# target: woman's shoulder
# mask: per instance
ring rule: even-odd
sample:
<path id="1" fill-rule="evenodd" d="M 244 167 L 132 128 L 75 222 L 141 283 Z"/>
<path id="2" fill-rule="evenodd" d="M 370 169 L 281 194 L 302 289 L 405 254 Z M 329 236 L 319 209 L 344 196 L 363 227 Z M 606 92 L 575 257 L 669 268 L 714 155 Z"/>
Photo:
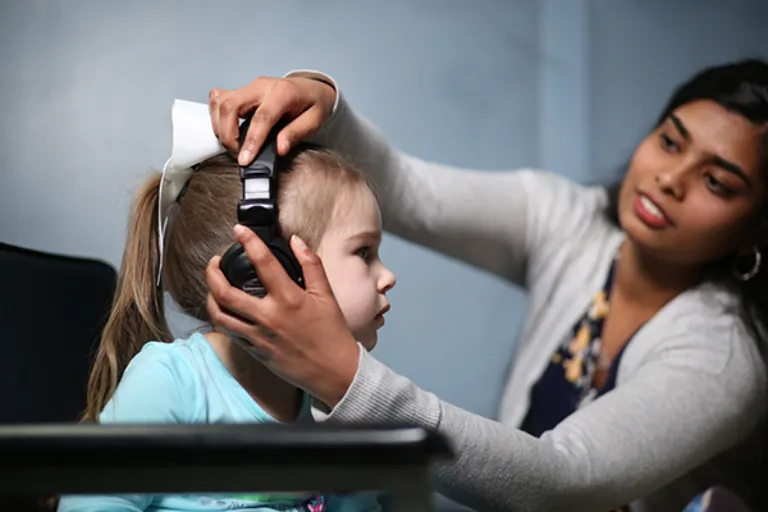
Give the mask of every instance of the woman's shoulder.
<path id="1" fill-rule="evenodd" d="M 727 338 L 731 341 L 727 346 L 750 347 L 758 347 L 742 316 L 739 297 L 733 292 L 715 283 L 705 282 L 680 294 L 668 304 L 657 316 L 660 322 L 665 324 L 670 333 L 674 333 L 681 336 L 687 333 L 689 338 L 696 336 L 709 340 L 718 340 L 717 344 L 722 345 L 719 340 Z"/>
<path id="2" fill-rule="evenodd" d="M 709 434 L 719 438 L 725 448 L 746 439 L 767 415 L 768 405 L 765 399 L 767 388 L 766 363 L 757 347 L 756 342 L 733 306 L 734 302 L 727 292 L 710 285 L 705 285 L 679 295 L 639 330 L 627 345 L 620 362 L 617 389 L 627 386 L 641 400 L 646 399 L 646 394 L 653 397 L 653 403 L 645 401 L 644 405 L 653 417 L 678 417 L 681 424 L 686 421 L 691 428 L 710 428 Z"/>
<path id="3" fill-rule="evenodd" d="M 605 186 L 583 184 L 554 172 L 538 170 L 523 170 L 520 182 L 527 190 L 528 206 L 527 247 L 530 258 L 530 269 L 532 286 L 563 287 L 570 289 L 575 286 L 591 285 L 597 275 L 600 280 L 622 236 L 620 228 L 611 222 L 607 212 L 608 204 L 608 194 Z"/>
<path id="4" fill-rule="evenodd" d="M 564 174 L 548 170 L 533 168 L 522 168 L 511 172 L 517 173 L 520 178 L 520 182 L 531 196 L 540 198 L 551 204 L 562 204 L 572 211 L 581 211 L 588 212 L 603 211 L 608 201 L 607 187 L 603 185 L 581 183 Z"/>
<path id="5" fill-rule="evenodd" d="M 648 354 L 652 357 L 665 358 L 687 368 L 712 377 L 732 391 L 734 399 L 738 396 L 750 401 L 765 395 L 768 378 L 768 366 L 764 355 L 759 348 L 759 341 L 748 327 L 740 313 L 739 300 L 732 292 L 713 284 L 704 284 L 682 294 L 671 302 L 649 323 L 645 341 L 649 346 Z"/>
<path id="6" fill-rule="evenodd" d="M 577 240 L 594 232 L 605 233 L 615 232 L 618 228 L 611 224 L 607 215 L 608 199 L 607 187 L 600 185 L 593 185 L 580 183 L 564 175 L 549 171 L 534 169 L 522 169 L 514 172 L 519 173 L 519 180 L 515 181 L 525 188 L 528 203 L 529 233 L 537 234 L 540 239 L 534 245 L 557 244 Z"/>

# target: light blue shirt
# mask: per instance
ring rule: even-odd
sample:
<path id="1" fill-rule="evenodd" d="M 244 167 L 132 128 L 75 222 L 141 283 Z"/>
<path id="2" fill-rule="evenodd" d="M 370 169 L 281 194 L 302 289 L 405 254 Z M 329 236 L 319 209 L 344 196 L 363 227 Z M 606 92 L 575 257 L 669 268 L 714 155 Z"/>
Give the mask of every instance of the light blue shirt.
<path id="1" fill-rule="evenodd" d="M 172 343 L 150 342 L 129 363 L 115 392 L 100 415 L 100 423 L 264 423 L 277 421 L 260 407 L 228 371 L 203 334 L 196 333 L 186 339 L 177 339 Z M 222 495 L 134 495 L 87 496 L 75 495 L 61 496 L 58 512 L 212 511 L 229 510 L 269 512 L 274 511 L 342 512 L 375 511 L 380 509 L 374 493 L 363 493 L 345 496 L 315 497 L 299 493 L 293 494 L 242 493 Z M 311 418 L 310 399 L 306 397 L 300 413 L 300 419 Z M 323 499 L 325 504 L 318 504 L 318 499 Z"/>

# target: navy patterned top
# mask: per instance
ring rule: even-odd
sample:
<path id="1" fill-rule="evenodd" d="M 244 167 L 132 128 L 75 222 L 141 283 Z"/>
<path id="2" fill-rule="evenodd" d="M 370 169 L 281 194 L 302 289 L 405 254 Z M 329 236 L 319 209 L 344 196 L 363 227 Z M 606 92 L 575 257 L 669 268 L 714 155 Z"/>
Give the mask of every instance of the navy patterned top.
<path id="1" fill-rule="evenodd" d="M 565 341 L 555 352 L 546 370 L 531 391 L 531 405 L 522 426 L 523 430 L 536 437 L 553 428 L 582 405 L 606 393 L 615 387 L 617 371 L 624 349 L 623 347 L 612 362 L 606 382 L 600 389 L 593 388 L 592 384 L 600 351 L 603 324 L 609 310 L 609 301 L 615 265 L 615 259 L 609 270 L 604 286 L 595 296 L 589 308 L 573 328 L 573 337 Z"/>
<path id="2" fill-rule="evenodd" d="M 601 347 L 601 339 L 604 320 L 607 316 L 616 260 L 614 259 L 602 289 L 595 295 L 589 308 L 573 328 L 572 338 L 565 341 L 555 352 L 547 368 L 531 392 L 531 404 L 521 429 L 539 438 L 544 432 L 552 429 L 581 406 L 612 390 L 615 386 L 619 363 L 629 340 L 624 345 L 611 363 L 607 379 L 601 388 L 594 388 L 592 384 Z M 621 506 L 612 512 L 629 512 L 628 506 Z"/>

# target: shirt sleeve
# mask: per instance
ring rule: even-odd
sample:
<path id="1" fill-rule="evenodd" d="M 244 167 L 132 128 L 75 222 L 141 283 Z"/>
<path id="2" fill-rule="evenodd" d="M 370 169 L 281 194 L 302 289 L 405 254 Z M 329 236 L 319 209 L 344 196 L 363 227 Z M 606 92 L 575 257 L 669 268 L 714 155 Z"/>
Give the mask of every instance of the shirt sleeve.
<path id="1" fill-rule="evenodd" d="M 733 318 L 722 318 L 693 329 L 682 319 L 680 327 L 671 331 L 626 382 L 573 414 L 538 439 L 516 428 L 470 413 L 438 399 L 434 394 L 424 391 L 362 350 L 359 370 L 347 394 L 331 412 L 315 409 L 316 419 L 349 423 L 368 422 L 418 425 L 442 433 L 452 445 L 456 457 L 450 462 L 437 465 L 435 484 L 437 491 L 456 501 L 481 510 L 545 510 L 569 512 L 609 510 L 634 501 L 670 483 L 747 437 L 765 412 L 765 372 L 758 357 L 747 348 L 754 345 L 742 330 L 733 328 Z"/>

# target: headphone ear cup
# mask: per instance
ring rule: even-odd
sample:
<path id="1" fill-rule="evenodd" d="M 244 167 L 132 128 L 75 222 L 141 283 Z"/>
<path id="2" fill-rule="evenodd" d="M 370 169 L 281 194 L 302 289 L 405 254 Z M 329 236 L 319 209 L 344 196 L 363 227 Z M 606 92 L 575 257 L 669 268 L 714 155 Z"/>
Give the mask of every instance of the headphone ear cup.
<path id="1" fill-rule="evenodd" d="M 240 243 L 235 243 L 225 252 L 220 262 L 220 267 L 223 273 L 231 285 L 244 291 L 252 296 L 262 297 L 266 296 L 266 290 L 258 276 L 246 253 Z"/>
<path id="2" fill-rule="evenodd" d="M 232 286 L 240 289 L 253 296 L 262 297 L 266 296 L 267 292 L 256 271 L 247 256 L 241 244 L 236 243 L 223 254 L 220 264 L 221 270 Z M 305 287 L 302 269 L 295 257 L 288 243 L 279 238 L 265 242 L 272 253 L 283 267 L 290 278 L 301 287 Z"/>

